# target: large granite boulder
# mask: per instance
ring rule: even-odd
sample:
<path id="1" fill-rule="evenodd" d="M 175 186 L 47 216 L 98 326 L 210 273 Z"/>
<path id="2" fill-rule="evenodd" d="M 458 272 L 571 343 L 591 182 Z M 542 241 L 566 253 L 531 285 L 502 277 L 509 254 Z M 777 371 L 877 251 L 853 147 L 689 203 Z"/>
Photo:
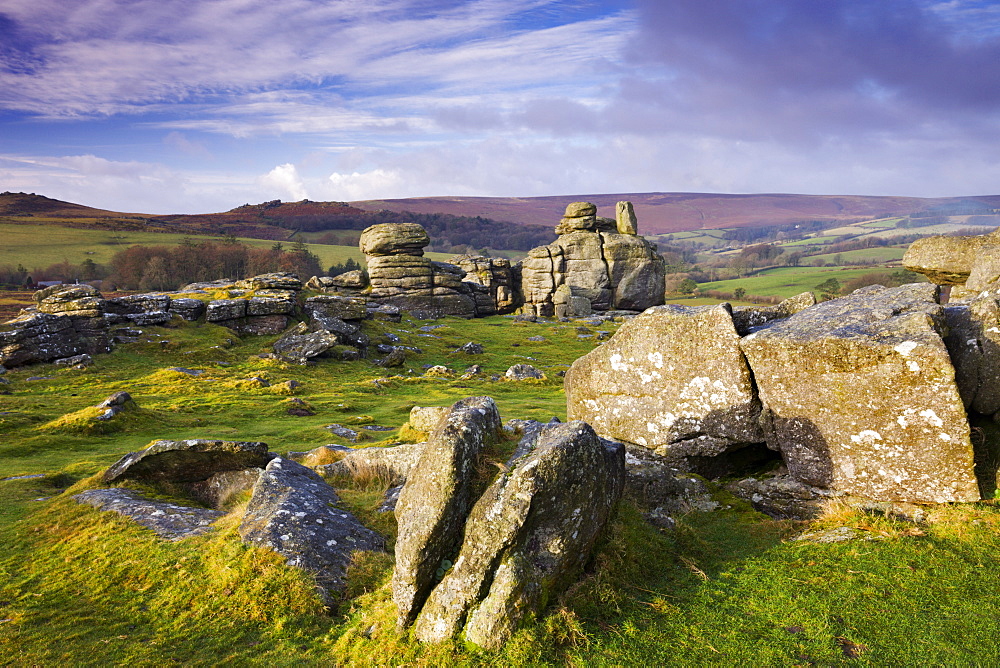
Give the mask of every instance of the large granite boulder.
<path id="1" fill-rule="evenodd" d="M 305 310 L 314 317 L 318 315 L 337 318 L 343 321 L 351 321 L 360 322 L 366 318 L 367 302 L 365 298 L 334 295 L 320 295 L 306 299 Z"/>
<path id="2" fill-rule="evenodd" d="M 739 346 L 740 342 L 728 304 L 713 306 L 689 307 L 669 305 L 652 308 L 623 325 L 608 342 L 575 361 L 566 375 L 567 415 L 572 420 L 585 420 L 603 436 L 647 447 L 679 464 L 688 464 L 686 458 L 718 456 L 765 440 L 758 423 L 760 411 L 751 371 Z"/>
<path id="3" fill-rule="evenodd" d="M 194 482 L 203 481 L 220 472 L 253 468 L 263 468 L 271 458 L 266 443 L 209 440 L 205 439 L 190 439 L 181 441 L 160 440 L 154 441 L 143 450 L 127 454 L 106 470 L 102 477 L 103 482 L 108 484 L 123 480 L 140 480 L 182 482 Z"/>
<path id="4" fill-rule="evenodd" d="M 987 235 L 969 236 L 936 236 L 919 239 L 913 242 L 904 255 L 903 264 L 906 269 L 923 274 L 932 282 L 941 285 L 963 285 L 969 277 L 978 255 L 985 247 L 1000 245 L 1000 236 L 995 232 Z M 1000 249 L 993 249 L 995 254 Z"/>
<path id="5" fill-rule="evenodd" d="M 415 467 L 410 470 L 407 481 L 400 494 L 395 513 L 398 524 L 398 536 L 395 548 L 396 561 L 392 582 L 393 599 L 397 607 L 400 625 L 405 625 L 413 621 L 437 580 L 435 574 L 446 559 L 453 558 L 461 542 L 466 518 L 473 502 L 472 493 L 476 460 L 482 450 L 501 437 L 502 427 L 495 403 L 488 397 L 473 397 L 457 402 L 437 426 L 423 449 Z"/>
<path id="6" fill-rule="evenodd" d="M 632 235 L 638 235 L 638 230 L 637 220 L 632 203 L 628 201 L 621 201 L 616 204 L 616 229 L 619 234 Z"/>
<path id="7" fill-rule="evenodd" d="M 572 203 L 556 230 L 560 236 L 553 244 L 532 249 L 522 263 L 521 288 L 526 310 L 537 316 L 550 316 L 556 313 L 556 293 L 561 286 L 567 285 L 573 298 L 586 298 L 594 310 L 604 311 L 613 309 L 640 310 L 663 303 L 665 267 L 654 244 L 635 234 L 634 214 L 628 202 L 619 203 L 619 221 L 599 218 L 594 213 L 596 206 L 585 203 Z M 619 233 L 619 223 L 626 233 Z"/>
<path id="8" fill-rule="evenodd" d="M 937 303 L 935 285 L 913 284 L 894 288 L 871 286 L 772 323 L 743 339 L 741 345 L 754 373 L 763 405 L 762 421 L 769 446 L 780 451 L 794 480 L 810 485 L 877 500 L 935 503 L 978 500 L 980 495 L 973 469 L 973 453 L 965 410 L 955 380 L 955 371 L 941 336 L 946 330 L 944 309 Z"/>
<path id="9" fill-rule="evenodd" d="M 625 476 L 624 448 L 619 444 L 604 443 L 585 422 L 547 425 L 520 446 L 500 477 L 488 488 L 471 511 L 465 529 L 465 537 L 455 563 L 431 593 L 415 624 L 415 637 L 421 641 L 440 642 L 456 635 L 464 627 L 466 641 L 493 649 L 507 640 L 526 616 L 538 613 L 571 583 L 589 559 L 593 545 L 609 519 L 622 492 Z"/>
<path id="10" fill-rule="evenodd" d="M 370 226 L 362 232 L 359 243 L 360 250 L 367 256 L 390 256 L 394 255 L 417 256 L 423 256 L 423 248 L 429 244 L 430 240 L 425 230 L 421 225 L 414 223 L 386 223 Z"/>
<path id="11" fill-rule="evenodd" d="M 278 457 L 268 463 L 255 485 L 239 530 L 240 535 L 246 543 L 268 547 L 286 558 L 288 565 L 301 568 L 315 575 L 317 582 L 327 593 L 326 603 L 334 603 L 334 595 L 346 589 L 346 572 L 357 551 L 383 551 L 384 539 L 373 531 L 365 527 L 351 514 L 339 506 L 340 500 L 334 489 L 313 471 L 293 461 Z"/>

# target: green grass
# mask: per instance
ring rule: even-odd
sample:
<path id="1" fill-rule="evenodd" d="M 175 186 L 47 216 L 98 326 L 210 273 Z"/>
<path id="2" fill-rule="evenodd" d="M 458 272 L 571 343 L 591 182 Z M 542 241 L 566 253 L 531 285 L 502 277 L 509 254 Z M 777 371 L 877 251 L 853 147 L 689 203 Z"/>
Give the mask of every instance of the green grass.
<path id="1" fill-rule="evenodd" d="M 849 280 L 877 270 L 873 267 L 856 268 L 830 267 L 819 268 L 815 267 L 782 267 L 763 271 L 759 274 L 744 278 L 710 282 L 699 284 L 699 289 L 730 291 L 742 286 L 749 295 L 789 297 L 808 291 L 813 291 L 818 285 L 831 278 L 835 278 L 842 284 Z"/>
<path id="2" fill-rule="evenodd" d="M 195 243 L 214 238 L 194 235 L 62 227 L 55 225 L 45 225 L 0 223 L 0 238 L 4 239 L 0 251 L 0 265 L 16 266 L 20 264 L 31 270 L 66 261 L 78 265 L 88 258 L 99 264 L 107 264 L 115 253 L 134 245 L 179 245 L 185 238 L 192 239 Z M 320 265 L 325 268 L 333 264 L 342 264 L 349 258 L 363 263 L 365 257 L 356 246 L 339 246 L 319 244 L 306 244 L 307 248 L 320 258 Z M 270 248 L 276 241 L 245 238 L 239 240 L 252 247 Z M 426 253 L 429 258 L 443 261 L 453 255 L 440 253 Z M 294 242 L 282 242 L 285 248 L 289 250 Z"/>
<path id="3" fill-rule="evenodd" d="M 268 551 L 246 547 L 235 534 L 242 500 L 214 533 L 172 544 L 118 516 L 75 504 L 68 495 L 98 484 L 94 476 L 122 455 L 155 439 L 210 438 L 262 440 L 279 453 L 340 441 L 323 428 L 330 423 L 351 424 L 369 415 L 377 424 L 399 428 L 413 405 L 445 405 L 474 394 L 494 396 L 504 418 L 565 419 L 565 397 L 558 371 L 596 345 L 594 338 L 579 338 L 578 323 L 519 323 L 498 316 L 474 321 L 444 318 L 432 332 L 420 332 L 423 321 L 366 324 L 375 343 L 390 331 L 423 351 L 394 372 L 363 362 L 320 361 L 312 367 L 259 359 L 276 337 L 240 338 L 224 328 L 200 323 L 147 329 L 149 341 L 120 346 L 85 370 L 38 366 L 9 372 L 11 394 L 0 398 L 0 477 L 40 473 L 45 477 L 0 482 L 0 665 L 487 665 L 991 665 L 1000 651 L 1000 600 L 993 591 L 1000 572 L 1000 508 L 992 502 L 937 508 L 933 524 L 923 526 L 839 509 L 813 523 L 772 521 L 719 489 L 720 511 L 684 515 L 672 532 L 651 527 L 631 501 L 623 502 L 589 569 L 569 591 L 497 653 L 454 643 L 419 645 L 394 627 L 390 591 L 391 557 L 377 554 L 360 557 L 349 576 L 349 594 L 331 614 L 324 614 L 309 577 Z M 115 433 L 101 434 L 72 427 L 88 407 L 124 388 L 143 410 Z M 346 505 L 392 539 L 394 518 L 371 511 L 380 498 L 379 481 L 356 487 L 336 480 Z M 244 382 L 252 376 L 303 383 L 295 394 L 318 412 L 310 418 L 287 415 L 284 394 Z M 802 530 L 849 526 L 868 539 L 838 545 L 792 541 Z M 485 367 L 485 378 L 474 380 L 420 378 L 424 364 L 445 364 L 459 371 L 474 362 Z M 536 384 L 490 380 L 518 361 L 543 367 L 549 379 Z M 842 271 L 803 269 L 778 273 L 815 284 Z M 486 354 L 473 356 L 451 352 L 468 340 L 484 344 Z M 199 378 L 168 371 L 174 365 L 205 370 Z M 375 433 L 367 445 L 399 437 L 392 431 Z"/>
<path id="4" fill-rule="evenodd" d="M 900 263 L 905 253 L 906 248 L 896 247 L 875 247 L 848 251 L 813 255 L 809 256 L 808 262 L 819 260 L 826 262 L 833 262 L 836 256 L 840 256 L 842 263 L 848 263 L 860 261 L 883 263 Z"/>

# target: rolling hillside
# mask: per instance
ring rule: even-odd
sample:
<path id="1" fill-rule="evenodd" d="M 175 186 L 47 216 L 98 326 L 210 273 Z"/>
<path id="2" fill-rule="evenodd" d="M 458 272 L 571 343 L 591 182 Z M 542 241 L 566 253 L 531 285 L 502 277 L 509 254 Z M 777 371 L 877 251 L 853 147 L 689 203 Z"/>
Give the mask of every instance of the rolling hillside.
<path id="1" fill-rule="evenodd" d="M 441 197 L 359 201 L 350 203 L 360 209 L 449 213 L 457 215 L 475 215 L 527 224 L 555 224 L 568 202 L 585 200 L 598 204 L 600 215 L 613 217 L 615 202 L 623 200 L 633 201 L 642 234 L 660 234 L 698 229 L 710 229 L 791 224 L 818 220 L 852 222 L 894 216 L 902 216 L 972 202 L 990 209 L 1000 208 L 1000 195 L 962 198 L 922 198 L 881 196 L 826 196 L 783 194 L 632 193 L 618 193 L 523 198 Z"/>

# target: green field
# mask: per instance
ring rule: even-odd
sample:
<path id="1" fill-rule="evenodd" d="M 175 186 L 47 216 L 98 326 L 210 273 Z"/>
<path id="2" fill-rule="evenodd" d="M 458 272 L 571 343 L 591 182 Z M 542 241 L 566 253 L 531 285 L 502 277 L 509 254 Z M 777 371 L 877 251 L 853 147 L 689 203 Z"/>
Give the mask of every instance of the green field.
<path id="1" fill-rule="evenodd" d="M 16 266 L 20 263 L 30 271 L 66 261 L 72 264 L 79 264 L 88 258 L 99 264 L 107 264 L 115 253 L 132 245 L 179 245 L 186 238 L 195 242 L 218 238 L 179 234 L 123 231 L 64 227 L 53 225 L 29 225 L 0 223 L 0 265 Z M 333 264 L 343 264 L 349 257 L 363 264 L 364 256 L 357 247 L 316 244 L 306 244 L 307 248 L 320 258 L 320 265 L 325 268 Z M 269 248 L 274 245 L 275 241 L 245 238 L 239 240 L 252 247 Z M 433 260 L 446 260 L 452 254 L 426 253 Z M 286 250 L 291 248 L 294 242 L 282 242 Z"/>
<path id="2" fill-rule="evenodd" d="M 812 255 L 808 257 L 807 262 L 812 263 L 818 260 L 825 262 L 832 262 L 838 254 L 843 262 L 849 263 L 860 261 L 883 263 L 898 263 L 904 256 L 906 249 L 899 247 L 875 247 L 841 252 Z"/>
<path id="3" fill-rule="evenodd" d="M 118 516 L 79 505 L 69 495 L 99 484 L 94 476 L 125 453 L 157 439 L 214 438 L 266 441 L 275 452 L 300 451 L 337 440 L 324 425 L 368 421 L 395 428 L 403 424 L 412 405 L 446 405 L 468 395 L 494 396 L 504 419 L 565 417 L 565 394 L 557 372 L 597 344 L 593 337 L 581 338 L 580 322 L 515 323 L 506 317 L 467 321 L 448 318 L 426 335 L 418 329 L 426 322 L 366 323 L 367 333 L 377 342 L 390 332 L 419 349 L 395 377 L 367 360 L 299 366 L 259 358 L 277 337 L 240 337 L 215 325 L 191 324 L 146 328 L 148 342 L 122 345 L 84 371 L 43 365 L 8 372 L 10 395 L 0 396 L 0 477 L 40 473 L 45 477 L 0 482 L 0 666 L 192 665 L 357 666 L 590 666 L 993 665 L 1000 654 L 1000 598 L 994 594 L 1000 571 L 1000 509 L 994 501 L 935 508 L 927 525 L 832 506 L 825 518 L 811 522 L 774 521 L 715 486 L 719 510 L 678 515 L 676 528 L 663 531 L 645 522 L 634 501 L 624 500 L 588 571 L 535 622 L 528 622 L 501 651 L 483 651 L 460 641 L 423 645 L 395 628 L 389 585 L 391 557 L 375 553 L 357 561 L 349 576 L 349 591 L 332 614 L 324 613 L 310 578 L 268 551 L 243 545 L 235 531 L 245 495 L 214 533 L 170 543 Z M 101 434 L 60 418 L 124 389 L 132 393 L 142 411 L 117 432 Z M 340 480 L 343 504 L 393 541 L 394 516 L 373 512 L 385 487 Z M 303 383 L 296 393 L 317 415 L 296 418 L 285 411 L 287 396 L 245 383 L 252 376 Z M 485 377 L 471 380 L 420 377 L 422 364 L 444 364 L 459 370 L 474 362 L 484 366 Z M 549 379 L 530 383 L 494 381 L 491 376 L 520 361 L 543 367 Z M 849 527 L 861 538 L 837 544 L 794 540 L 803 532 Z M 452 351 L 467 340 L 483 343 L 486 353 L 473 357 Z M 839 270 L 798 271 L 800 279 L 814 284 Z M 176 364 L 206 371 L 200 378 L 169 371 Z M 400 434 L 391 430 L 381 435 L 391 444 Z M 586 328 L 616 330 L 615 323 Z"/>
<path id="4" fill-rule="evenodd" d="M 700 290 L 718 290 L 730 292 L 739 287 L 744 288 L 749 295 L 789 297 L 808 291 L 813 291 L 818 285 L 831 278 L 836 278 L 842 285 L 849 280 L 880 269 L 876 267 L 853 268 L 833 267 L 782 267 L 763 271 L 750 277 L 702 283 L 698 286 Z"/>

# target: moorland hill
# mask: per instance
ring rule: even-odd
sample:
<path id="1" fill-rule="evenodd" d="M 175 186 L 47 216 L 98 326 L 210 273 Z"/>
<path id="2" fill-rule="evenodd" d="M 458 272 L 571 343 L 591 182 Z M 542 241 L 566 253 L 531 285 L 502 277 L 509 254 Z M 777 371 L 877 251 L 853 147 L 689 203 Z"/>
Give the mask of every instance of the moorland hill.
<path id="1" fill-rule="evenodd" d="M 903 217 L 922 213 L 957 216 L 959 211 L 980 214 L 1000 208 L 1000 196 L 929 198 L 884 196 L 842 196 L 786 194 L 654 193 L 593 194 L 538 197 L 437 197 L 372 200 L 351 202 L 352 206 L 368 210 L 379 210 L 448 213 L 454 215 L 475 215 L 527 224 L 554 219 L 571 202 L 585 200 L 612 211 L 617 201 L 632 200 L 637 215 L 643 222 L 643 234 L 662 234 L 687 230 L 766 226 L 818 221 L 845 222 L 879 218 Z"/>

